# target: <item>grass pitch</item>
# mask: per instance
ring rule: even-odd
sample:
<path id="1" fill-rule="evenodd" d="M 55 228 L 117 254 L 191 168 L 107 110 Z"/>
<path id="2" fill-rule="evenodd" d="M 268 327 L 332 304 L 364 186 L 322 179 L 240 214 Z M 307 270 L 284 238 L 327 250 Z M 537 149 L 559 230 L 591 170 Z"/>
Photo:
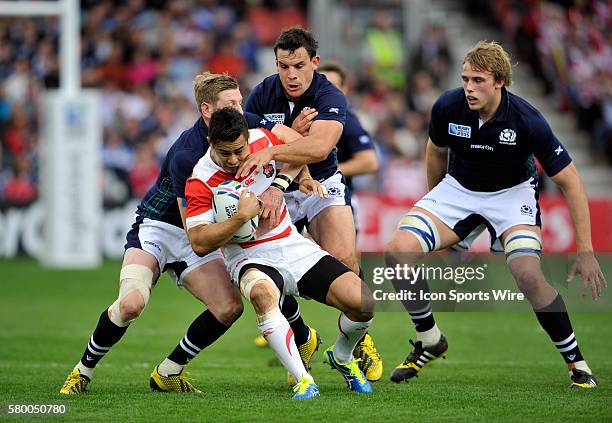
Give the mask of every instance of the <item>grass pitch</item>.
<path id="1" fill-rule="evenodd" d="M 571 391 L 563 361 L 531 313 L 437 313 L 437 321 L 449 340 L 449 357 L 425 368 L 418 379 L 397 385 L 388 380 L 389 371 L 409 353 L 408 339 L 415 334 L 407 315 L 403 313 L 379 313 L 371 332 L 385 363 L 384 379 L 374 385 L 375 394 L 368 396 L 354 394 L 347 390 L 339 374 L 323 365 L 321 351 L 315 355 L 313 373 L 321 390 L 321 398 L 305 402 L 292 401 L 285 374 L 269 349 L 258 349 L 252 344 L 257 332 L 254 315 L 248 303 L 244 315 L 222 339 L 199 355 L 187 368 L 203 394 L 163 394 L 151 392 L 148 385 L 149 373 L 173 348 L 182 337 L 191 321 L 202 311 L 202 306 L 185 291 L 178 291 L 165 275 L 160 280 L 143 315 L 98 366 L 87 395 L 67 398 L 59 395 L 58 390 L 81 354 L 102 310 L 116 299 L 120 263 L 108 262 L 95 271 L 58 271 L 41 268 L 33 260 L 0 261 L 1 298 L 0 304 L 0 419 L 13 419 L 6 414 L 8 404 L 66 404 L 67 412 L 63 419 L 77 421 L 283 421 L 386 421 L 598 421 L 612 421 L 612 313 L 572 313 L 573 325 L 583 352 L 599 380 L 600 388 L 587 391 Z M 335 341 L 337 312 L 315 303 L 302 301 L 301 308 L 306 321 L 318 329 L 323 337 L 323 349 Z M 39 416 L 17 416 L 15 421 L 39 420 Z"/>

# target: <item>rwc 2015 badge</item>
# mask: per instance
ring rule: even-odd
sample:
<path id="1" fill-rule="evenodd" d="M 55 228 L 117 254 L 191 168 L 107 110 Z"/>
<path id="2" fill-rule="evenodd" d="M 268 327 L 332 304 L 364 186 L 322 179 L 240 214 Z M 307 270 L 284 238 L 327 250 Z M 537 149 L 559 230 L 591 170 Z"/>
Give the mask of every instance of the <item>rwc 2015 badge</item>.
<path id="1" fill-rule="evenodd" d="M 471 138 L 471 127 L 469 126 L 461 125 L 453 123 L 449 123 L 448 130 L 448 134 L 455 136 L 466 138 Z"/>
<path id="2" fill-rule="evenodd" d="M 270 114 L 264 114 L 264 118 L 267 120 L 277 124 L 284 124 L 285 118 L 285 114 L 283 113 L 272 113 Z"/>

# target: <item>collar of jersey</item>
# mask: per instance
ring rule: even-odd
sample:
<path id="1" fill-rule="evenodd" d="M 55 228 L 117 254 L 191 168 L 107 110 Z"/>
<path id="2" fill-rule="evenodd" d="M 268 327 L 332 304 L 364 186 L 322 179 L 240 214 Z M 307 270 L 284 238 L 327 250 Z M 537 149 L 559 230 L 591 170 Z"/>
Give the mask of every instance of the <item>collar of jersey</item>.
<path id="1" fill-rule="evenodd" d="M 203 140 L 207 141 L 208 133 L 208 128 L 204 121 L 202 116 L 200 116 L 198 120 L 196 122 L 195 126 L 202 140 Z"/>

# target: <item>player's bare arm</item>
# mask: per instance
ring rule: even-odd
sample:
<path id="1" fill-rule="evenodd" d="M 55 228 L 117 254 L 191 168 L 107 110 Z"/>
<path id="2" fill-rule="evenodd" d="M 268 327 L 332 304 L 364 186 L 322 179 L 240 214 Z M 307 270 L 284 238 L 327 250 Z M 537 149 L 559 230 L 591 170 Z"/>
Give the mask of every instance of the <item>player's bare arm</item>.
<path id="1" fill-rule="evenodd" d="M 223 222 L 207 224 L 203 224 L 193 227 L 188 230 L 188 235 L 192 248 L 196 254 L 202 256 L 215 250 L 228 243 L 241 226 L 260 213 L 260 204 L 257 196 L 246 190 L 242 192 L 238 205 L 238 210 L 235 215 Z"/>
<path id="2" fill-rule="evenodd" d="M 585 191 L 579 175 L 573 163 L 571 163 L 551 178 L 560 188 L 567 202 L 575 233 L 577 250 L 576 259 L 569 272 L 567 283 L 571 282 L 576 274 L 580 274 L 582 278 L 581 292 L 584 296 L 589 285 L 594 300 L 601 296 L 603 288 L 608 286 L 599 264 L 593 252 L 591 237 L 590 217 L 588 203 Z"/>
<path id="3" fill-rule="evenodd" d="M 272 160 L 278 160 L 286 163 L 299 164 L 305 164 L 314 163 L 325 159 L 331 151 L 338 141 L 342 133 L 343 126 L 340 122 L 331 120 L 320 120 L 314 122 L 311 127 L 309 135 L 294 142 L 288 144 L 284 144 L 261 150 L 249 156 L 247 160 L 242 163 L 237 173 L 237 177 L 243 177 L 250 173 L 252 168 L 257 172 Z"/>
<path id="4" fill-rule="evenodd" d="M 271 132 L 279 138 L 282 142 L 286 143 L 290 143 L 294 141 L 303 137 L 300 133 L 293 128 L 288 127 L 282 124 L 277 124 L 272 128 Z"/>
<path id="5" fill-rule="evenodd" d="M 426 158 L 427 178 L 428 190 L 433 189 L 443 178 L 447 171 L 448 159 L 448 147 L 438 147 L 428 138 L 426 149 Z"/>
<path id="6" fill-rule="evenodd" d="M 375 150 L 371 149 L 356 152 L 351 159 L 339 164 L 338 168 L 343 173 L 345 177 L 349 177 L 376 172 L 379 165 L 377 156 Z"/>

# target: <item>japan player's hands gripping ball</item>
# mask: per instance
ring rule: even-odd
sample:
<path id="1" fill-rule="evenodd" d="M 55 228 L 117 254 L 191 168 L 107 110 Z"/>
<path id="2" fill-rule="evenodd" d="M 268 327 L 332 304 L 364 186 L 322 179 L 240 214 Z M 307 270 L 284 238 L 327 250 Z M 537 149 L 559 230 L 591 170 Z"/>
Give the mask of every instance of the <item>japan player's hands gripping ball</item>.
<path id="1" fill-rule="evenodd" d="M 214 190 L 213 205 L 213 209 L 216 222 L 223 222 L 227 220 L 238 212 L 238 205 L 242 192 L 246 189 L 239 182 L 231 180 L 226 180 L 219 184 Z M 260 216 L 256 215 L 245 223 L 232 237 L 231 242 L 240 243 L 254 240 L 258 225 L 259 217 Z"/>

